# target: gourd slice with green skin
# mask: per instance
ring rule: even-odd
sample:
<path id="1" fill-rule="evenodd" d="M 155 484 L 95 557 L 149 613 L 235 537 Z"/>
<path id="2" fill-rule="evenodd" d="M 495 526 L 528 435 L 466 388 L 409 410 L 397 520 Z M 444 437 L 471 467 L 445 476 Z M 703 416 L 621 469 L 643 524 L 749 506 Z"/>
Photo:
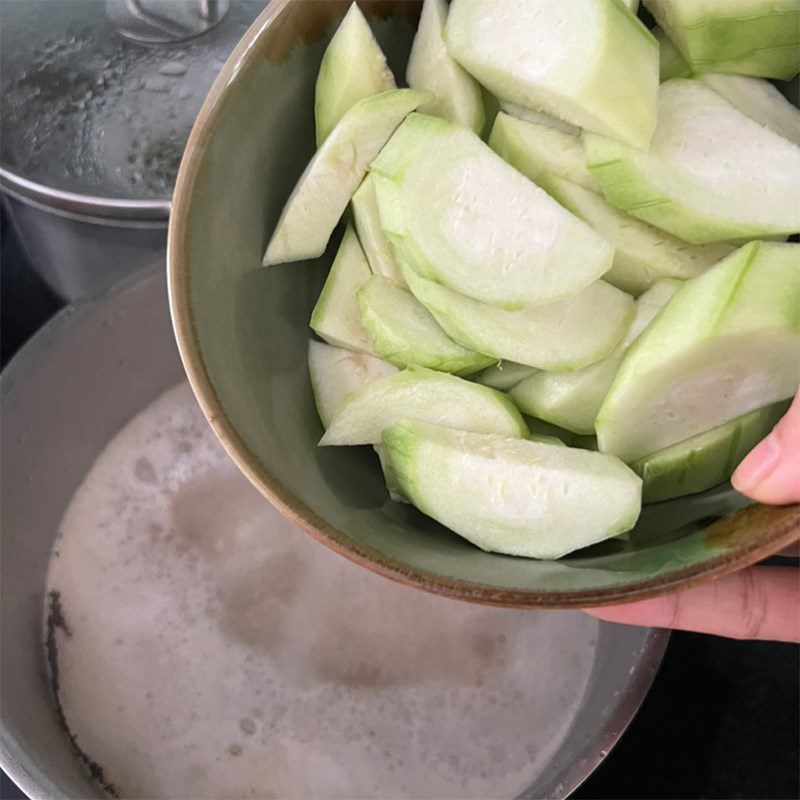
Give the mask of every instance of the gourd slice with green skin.
<path id="1" fill-rule="evenodd" d="M 420 277 L 404 266 L 404 273 L 410 289 L 420 302 L 426 307 L 449 336 L 463 345 L 498 359 L 505 359 L 541 369 L 566 371 L 576 369 L 598 361 L 608 355 L 622 339 L 632 319 L 634 311 L 633 298 L 603 281 L 596 281 L 568 299 L 542 306 L 534 306 L 518 311 L 509 311 L 483 303 Z"/>
<path id="2" fill-rule="evenodd" d="M 546 193 L 505 162 L 472 132 L 440 119 L 414 113 L 407 118 L 372 165 L 382 226 L 393 244 L 398 258 L 419 274 L 486 303 L 514 309 L 570 297 L 608 270 L 613 254 L 612 247 L 586 225 L 564 209 Z"/>
<path id="3" fill-rule="evenodd" d="M 361 244 L 373 274 L 380 275 L 400 285 L 404 285 L 404 279 L 390 242 L 382 229 L 372 176 L 368 173 L 351 199 L 355 226 Z"/>
<path id="4" fill-rule="evenodd" d="M 323 56 L 316 83 L 315 102 L 316 141 L 319 148 L 344 114 L 356 103 L 364 98 L 396 88 L 395 80 L 387 64 L 386 59 L 366 19 L 357 4 L 353 2 L 330 42 Z"/>
<path id="5" fill-rule="evenodd" d="M 583 142 L 581 138 L 549 127 L 516 118 L 502 111 L 497 116 L 488 141 L 489 146 L 502 158 L 521 173 L 540 186 L 547 175 L 555 175 L 598 193 L 600 188 L 587 166 Z"/>
<path id="6" fill-rule="evenodd" d="M 721 95 L 740 111 L 758 123 L 769 128 L 795 144 L 800 145 L 800 110 L 790 103 L 772 83 L 763 79 L 737 75 L 709 73 L 698 76 L 699 80 Z"/>
<path id="7" fill-rule="evenodd" d="M 311 340 L 309 344 L 309 368 L 312 388 L 318 413 L 324 427 L 327 428 L 347 395 L 362 388 L 373 381 L 397 373 L 397 368 L 387 362 L 364 353 L 358 353 Z M 396 485 L 388 482 L 391 477 L 384 468 L 384 459 L 382 453 L 382 445 L 374 445 L 387 481 L 387 489 L 391 498 L 398 501 L 406 502 L 398 492 Z"/>
<path id="8" fill-rule="evenodd" d="M 460 374 L 471 374 L 493 362 L 493 358 L 466 348 L 455 342 L 445 333 L 427 309 L 408 291 L 377 275 L 369 279 L 357 292 L 357 299 L 360 310 L 362 327 L 366 330 L 375 351 L 380 357 L 399 367 L 418 365 L 445 372 Z"/>
<path id="9" fill-rule="evenodd" d="M 595 134 L 584 134 L 587 163 L 607 200 L 614 206 L 685 241 L 698 244 L 724 240 L 782 236 L 800 231 L 800 205 L 797 201 L 797 171 L 800 164 L 800 147 L 751 119 L 699 80 L 673 79 L 660 86 L 658 124 L 648 153 Z"/>
<path id="10" fill-rule="evenodd" d="M 372 277 L 371 271 L 353 228 L 348 225 L 324 285 L 311 316 L 310 327 L 330 345 L 377 355 L 368 336 L 361 323 L 361 315 L 356 296 L 358 289 Z"/>
<path id="11" fill-rule="evenodd" d="M 657 27 L 652 31 L 659 44 L 659 73 L 660 81 L 664 82 L 673 78 L 687 78 L 692 77 L 693 73 L 691 66 L 680 51 L 661 28 Z"/>
<path id="12" fill-rule="evenodd" d="M 394 375 L 373 382 L 347 397 L 321 440 L 320 445 L 355 445 L 381 443 L 381 431 L 402 419 L 416 419 L 433 422 L 462 430 L 470 430 L 483 433 L 495 433 L 509 437 L 527 437 L 528 430 L 518 410 L 502 393 L 451 375 L 419 367 L 411 367 Z"/>
<path id="13" fill-rule="evenodd" d="M 509 361 L 501 361 L 485 369 L 475 377 L 475 381 L 500 391 L 507 391 L 523 380 L 536 372 L 535 368 Z"/>
<path id="14" fill-rule="evenodd" d="M 388 465 L 402 491 L 418 509 L 485 551 L 552 560 L 633 528 L 641 509 L 641 479 L 618 459 L 602 454 L 551 444 L 466 432 L 419 421 L 404 420 L 384 430 L 383 437 Z"/>
<path id="15" fill-rule="evenodd" d="M 643 502 L 648 503 L 659 502 L 677 497 L 701 492 L 728 480 L 738 465 L 751 449 L 766 436 L 789 407 L 790 401 L 786 400 L 748 413 L 702 434 L 697 435 L 631 463 L 631 468 L 643 478 Z"/>
<path id="16" fill-rule="evenodd" d="M 595 422 L 600 449 L 630 462 L 727 422 L 749 412 L 794 395 L 800 381 L 800 244 L 751 242 L 702 275 L 684 283 L 664 309 L 627 352 Z"/>
<path id="17" fill-rule="evenodd" d="M 448 13 L 446 0 L 424 0 L 421 16 L 409 56 L 406 72 L 407 83 L 413 88 L 428 89 L 436 98 L 420 108 L 420 112 L 442 118 L 468 128 L 480 135 L 485 127 L 485 113 L 480 85 L 448 53 L 443 40 L 443 32 Z"/>
<path id="18" fill-rule="evenodd" d="M 578 434 L 593 435 L 596 417 L 619 369 L 625 351 L 668 302 L 680 286 L 680 281 L 665 280 L 657 283 L 637 300 L 635 317 L 623 341 L 610 356 L 594 364 L 569 373 L 538 372 L 514 386 L 509 393 L 509 397 L 523 412 Z"/>
<path id="19" fill-rule="evenodd" d="M 696 72 L 714 72 L 735 73 L 788 80 L 800 70 L 800 5 L 794 0 L 665 0 L 645 0 L 644 4 Z"/>
<path id="20" fill-rule="evenodd" d="M 387 362 L 364 353 L 359 353 L 311 340 L 308 355 L 310 378 L 316 406 L 323 426 L 327 428 L 347 395 L 362 388 L 370 382 L 397 373 L 397 368 Z"/>
<path id="21" fill-rule="evenodd" d="M 582 129 L 540 110 L 527 108 L 510 102 L 504 102 L 500 104 L 501 110 L 506 114 L 516 119 L 531 123 L 577 137 L 581 135 Z"/>
<path id="22" fill-rule="evenodd" d="M 502 101 L 541 110 L 581 128 L 617 138 L 637 147 L 647 148 L 655 123 L 655 96 L 658 83 L 658 45 L 642 23 L 618 0 L 453 0 L 444 36 L 451 55 Z"/>
<path id="23" fill-rule="evenodd" d="M 266 251 L 263 262 L 264 266 L 318 257 L 323 253 L 330 237 L 369 166 L 404 118 L 417 107 L 430 99 L 430 93 L 409 89 L 399 89 L 385 92 L 359 101 L 347 111 L 308 164 L 284 207 Z"/>
<path id="24" fill-rule="evenodd" d="M 614 246 L 614 256 L 611 269 L 603 276 L 604 280 L 637 297 L 662 278 L 686 279 L 697 276 L 733 252 L 736 246 L 726 243 L 713 243 L 701 245 L 689 244 L 612 206 L 604 197 L 575 184 L 554 176 L 544 176 L 541 184 L 550 194 L 575 215 L 582 219 Z"/>

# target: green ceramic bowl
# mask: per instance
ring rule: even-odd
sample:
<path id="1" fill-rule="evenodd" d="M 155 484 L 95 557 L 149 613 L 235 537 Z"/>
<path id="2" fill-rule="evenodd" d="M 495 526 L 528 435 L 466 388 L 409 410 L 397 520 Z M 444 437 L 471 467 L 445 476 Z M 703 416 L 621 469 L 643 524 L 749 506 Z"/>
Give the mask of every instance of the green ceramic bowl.
<path id="1" fill-rule="evenodd" d="M 330 548 L 376 572 L 426 590 L 465 600 L 510 606 L 559 607 L 595 605 L 649 596 L 738 569 L 780 549 L 798 537 L 798 509 L 750 506 L 727 485 L 696 496 L 646 507 L 636 528 L 627 539 L 607 541 L 552 563 L 485 553 L 412 508 L 388 500 L 377 459 L 370 448 L 317 448 L 323 430 L 316 414 L 307 368 L 308 320 L 335 248 L 337 234 L 326 256 L 315 261 L 262 268 L 259 263 L 282 206 L 314 149 L 313 99 L 316 74 L 326 43 L 348 3 L 325 0 L 273 0 L 233 52 L 202 108 L 187 147 L 175 191 L 169 237 L 169 280 L 173 321 L 184 364 L 203 410 L 228 451 L 262 493 L 298 526 Z M 402 77 L 419 10 L 415 2 L 362 2 L 396 75 Z"/>

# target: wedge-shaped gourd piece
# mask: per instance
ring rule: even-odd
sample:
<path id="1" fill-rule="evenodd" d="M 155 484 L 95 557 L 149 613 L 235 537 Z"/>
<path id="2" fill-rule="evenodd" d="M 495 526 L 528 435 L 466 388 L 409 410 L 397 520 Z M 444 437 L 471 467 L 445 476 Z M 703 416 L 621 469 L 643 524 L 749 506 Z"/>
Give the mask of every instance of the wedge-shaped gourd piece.
<path id="1" fill-rule="evenodd" d="M 579 434 L 590 435 L 594 433 L 595 419 L 622 361 L 624 353 L 630 345 L 663 308 L 680 286 L 680 281 L 666 280 L 656 284 L 637 300 L 635 317 L 623 341 L 610 356 L 589 366 L 572 372 L 562 373 L 540 371 L 520 382 L 510 390 L 509 396 L 523 412 Z"/>
<path id="2" fill-rule="evenodd" d="M 453 0 L 445 33 L 450 54 L 500 99 L 526 107 L 540 109 L 573 125 L 620 139 L 638 147 L 647 148 L 655 123 L 655 98 L 658 81 L 658 47 L 654 38 L 634 15 L 618 0 Z"/>
<path id="3" fill-rule="evenodd" d="M 536 109 L 531 109 L 509 102 L 503 102 L 500 106 L 501 110 L 508 115 L 520 120 L 532 123 L 575 136 L 579 136 L 582 132 L 582 129 L 547 113 Z"/>
<path id="4" fill-rule="evenodd" d="M 486 551 L 551 560 L 633 528 L 641 510 L 641 479 L 618 459 L 602 454 L 556 445 L 492 435 L 470 433 L 424 422 L 404 420 L 384 431 L 383 438 L 388 465 L 403 493 L 418 509 Z"/>
<path id="5" fill-rule="evenodd" d="M 687 78 L 693 75 L 692 67 L 662 29 L 657 27 L 652 31 L 659 44 L 659 73 L 660 81 L 664 82 L 673 78 Z"/>
<path id="6" fill-rule="evenodd" d="M 699 80 L 721 95 L 740 111 L 758 123 L 767 127 L 796 144 L 800 145 L 800 111 L 769 81 L 754 77 L 725 74 L 710 73 L 699 76 Z"/>
<path id="7" fill-rule="evenodd" d="M 365 98 L 395 88 L 395 81 L 382 51 L 357 3 L 353 2 L 325 51 L 317 78 L 315 104 L 316 137 L 317 147 L 321 145 L 345 113 L 356 103 Z"/>
<path id="8" fill-rule="evenodd" d="M 633 300 L 629 295 L 602 281 L 596 281 L 568 299 L 541 306 L 535 306 L 517 311 L 509 311 L 483 303 L 420 277 L 411 270 L 404 268 L 408 285 L 417 298 L 431 313 L 444 330 L 458 343 L 499 359 L 506 359 L 522 364 L 548 370 L 570 370 L 580 368 L 607 356 L 623 338 L 633 316 Z"/>
<path id="9" fill-rule="evenodd" d="M 586 225 L 564 209 L 546 193 L 506 163 L 471 131 L 437 118 L 414 113 L 405 120 L 372 166 L 382 225 L 394 245 L 397 256 L 419 274 L 482 301 L 511 309 L 566 298 L 595 280 L 609 268 L 613 254 L 611 246 Z"/>
<path id="10" fill-rule="evenodd" d="M 266 251 L 263 263 L 269 265 L 317 257 L 323 253 L 332 232 L 371 163 L 405 116 L 431 98 L 428 92 L 408 89 L 386 91 L 359 101 L 347 111 L 307 166 L 284 207 Z"/>
<path id="11" fill-rule="evenodd" d="M 800 380 L 800 244 L 754 242 L 744 246 L 704 274 L 685 283 L 627 353 L 595 422 L 600 449 L 630 462 L 722 424 L 756 409 L 793 396 Z"/>
<path id="12" fill-rule="evenodd" d="M 699 245 L 689 244 L 614 207 L 600 195 L 557 177 L 543 177 L 542 184 L 558 201 L 574 214 L 582 219 L 614 246 L 614 256 L 611 269 L 603 276 L 604 280 L 636 296 L 645 291 L 661 278 L 687 279 L 699 275 L 731 253 L 736 246 L 726 243 L 714 243 Z"/>
<path id="13" fill-rule="evenodd" d="M 358 237 L 373 273 L 387 278 L 401 285 L 405 283 L 392 246 L 381 226 L 376 195 L 371 175 L 367 174 L 352 198 L 353 217 Z"/>
<path id="14" fill-rule="evenodd" d="M 725 72 L 784 79 L 790 79 L 800 69 L 800 4 L 795 0 L 645 0 L 644 4 L 691 65 L 694 72 Z"/>
<path id="15" fill-rule="evenodd" d="M 317 409 L 324 428 L 328 426 L 347 395 L 362 388 L 372 381 L 397 373 L 397 368 L 387 362 L 364 353 L 354 352 L 311 340 L 308 355 L 311 383 Z"/>
<path id="16" fill-rule="evenodd" d="M 580 185 L 587 189 L 597 192 L 601 189 L 586 165 L 586 158 L 582 139 L 577 136 L 535 123 L 522 120 L 501 112 L 497 116 L 488 141 L 489 146 L 502 158 L 531 180 L 540 185 L 545 176 L 554 175 Z"/>
<path id="17" fill-rule="evenodd" d="M 421 367 L 411 367 L 387 378 L 372 382 L 363 389 L 347 397 L 320 442 L 321 445 L 355 445 L 380 443 L 382 430 L 402 419 L 415 419 L 434 422 L 454 428 L 484 433 L 496 433 L 510 437 L 526 437 L 528 430 L 518 410 L 502 393 L 448 374 L 438 372 Z"/>
<path id="18" fill-rule="evenodd" d="M 406 73 L 408 84 L 413 88 L 430 90 L 436 98 L 419 109 L 423 113 L 449 120 L 472 130 L 478 135 L 484 130 L 485 114 L 481 89 L 477 81 L 460 66 L 448 53 L 442 36 L 447 16 L 447 0 L 424 0 L 420 21 L 409 56 Z"/>
<path id="19" fill-rule="evenodd" d="M 475 377 L 476 381 L 484 385 L 503 391 L 507 391 L 523 380 L 536 372 L 535 368 L 509 361 L 499 361 L 481 372 Z"/>
<path id="20" fill-rule="evenodd" d="M 371 271 L 354 230 L 349 225 L 346 229 L 332 266 L 311 316 L 310 326 L 317 334 L 331 345 L 376 355 L 369 337 L 361 324 L 361 315 L 356 296 L 358 289 L 371 278 Z"/>
<path id="21" fill-rule="evenodd" d="M 466 348 L 452 340 L 442 329 L 431 314 L 411 293 L 380 276 L 374 276 L 359 289 L 357 296 L 362 324 L 372 343 L 375 352 L 382 358 L 399 367 L 418 365 L 445 372 L 471 374 L 491 363 L 496 359 Z"/>
<path id="22" fill-rule="evenodd" d="M 790 405 L 788 400 L 750 412 L 702 434 L 697 435 L 633 462 L 630 467 L 643 478 L 643 502 L 648 503 L 659 502 L 677 497 L 701 492 L 728 480 L 738 465 L 751 449 L 767 435 Z"/>
<path id="23" fill-rule="evenodd" d="M 607 199 L 615 206 L 686 241 L 695 243 L 785 235 L 800 231 L 800 207 L 797 190 L 797 176 L 800 169 L 800 147 L 751 119 L 699 80 L 674 79 L 660 86 L 658 124 L 648 153 L 595 134 L 584 134 L 588 165 Z"/>

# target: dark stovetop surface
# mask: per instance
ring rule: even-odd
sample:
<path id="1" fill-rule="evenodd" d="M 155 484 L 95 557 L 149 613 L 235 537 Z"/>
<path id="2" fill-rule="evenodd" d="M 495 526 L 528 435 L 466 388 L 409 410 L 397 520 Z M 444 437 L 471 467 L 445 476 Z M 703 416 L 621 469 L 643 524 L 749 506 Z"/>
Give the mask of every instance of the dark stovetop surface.
<path id="1" fill-rule="evenodd" d="M 595 773 L 575 794 L 575 798 L 746 798 L 754 800 L 800 797 L 800 664 L 798 646 L 777 643 L 739 642 L 680 632 L 673 635 L 653 688 L 626 734 Z M 2 291 L 0 295 L 0 353 L 3 367 L 16 351 L 62 304 L 29 269 L 3 217 L 2 224 Z M 0 800 L 25 797 L 3 773 Z"/>

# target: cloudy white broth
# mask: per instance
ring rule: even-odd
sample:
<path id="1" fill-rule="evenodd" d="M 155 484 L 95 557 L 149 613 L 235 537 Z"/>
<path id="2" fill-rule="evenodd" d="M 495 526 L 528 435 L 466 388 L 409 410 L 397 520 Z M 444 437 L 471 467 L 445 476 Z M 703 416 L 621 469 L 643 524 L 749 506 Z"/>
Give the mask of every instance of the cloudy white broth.
<path id="1" fill-rule="evenodd" d="M 104 784 L 121 797 L 341 797 L 513 797 L 534 778 L 560 745 L 583 698 L 594 659 L 597 622 L 574 613 L 540 614 L 478 607 L 425 594 L 378 577 L 339 558 L 292 527 L 240 475 L 210 431 L 185 384 L 168 391 L 121 430 L 100 455 L 67 510 L 49 569 L 45 611 L 48 657 L 57 679 L 57 699 L 74 742 Z"/>

